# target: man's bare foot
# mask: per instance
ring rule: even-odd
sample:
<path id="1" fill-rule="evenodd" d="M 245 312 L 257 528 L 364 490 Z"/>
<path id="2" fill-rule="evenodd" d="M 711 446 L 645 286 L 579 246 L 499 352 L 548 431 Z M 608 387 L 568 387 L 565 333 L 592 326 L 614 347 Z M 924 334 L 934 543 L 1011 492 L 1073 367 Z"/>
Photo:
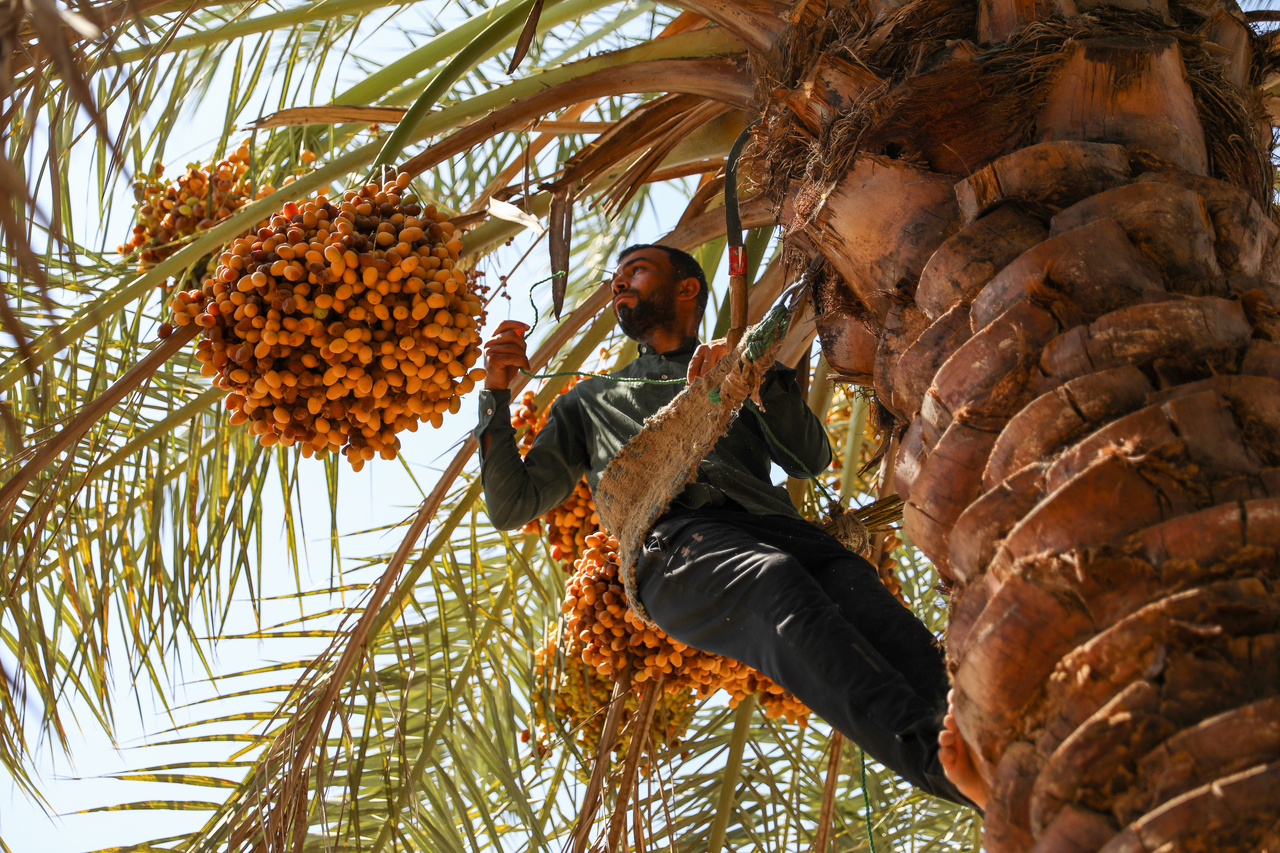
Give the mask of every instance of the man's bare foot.
<path id="1" fill-rule="evenodd" d="M 939 751 L 938 756 L 944 773 L 958 791 L 974 803 L 977 807 L 985 812 L 990 793 L 989 786 L 974 763 L 970 749 L 960 733 L 951 707 L 952 695 L 948 694 L 948 710 L 943 722 L 943 727 L 939 734 Z"/>

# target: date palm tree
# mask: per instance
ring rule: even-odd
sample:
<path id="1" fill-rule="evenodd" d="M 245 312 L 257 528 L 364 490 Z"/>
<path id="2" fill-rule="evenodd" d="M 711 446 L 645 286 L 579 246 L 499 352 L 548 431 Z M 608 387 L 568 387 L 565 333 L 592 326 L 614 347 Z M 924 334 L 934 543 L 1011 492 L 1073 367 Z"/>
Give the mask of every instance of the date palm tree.
<path id="1" fill-rule="evenodd" d="M 1268 849 L 1280 842 L 1273 805 L 1280 790 L 1280 634 L 1274 501 L 1277 281 L 1267 96 L 1274 46 L 1232 2 L 951 0 L 832 2 L 692 0 L 678 14 L 579 0 L 500 3 L 433 37 L 327 99 L 306 85 L 379 3 L 339 2 L 277 9 L 221 4 L 149 8 L 122 22 L 97 9 L 107 43 L 66 39 L 84 58 L 102 110 L 198 92 L 221 57 L 235 72 L 223 142 L 254 91 L 272 90 L 278 110 L 254 123 L 255 174 L 280 189 L 206 229 L 147 272 L 130 278 L 104 254 L 49 246 L 42 266 L 51 288 L 15 274 L 6 329 L 23 343 L 0 372 L 9 426 L 5 567 L 8 640 L 54 731 L 70 692 L 107 714 L 95 677 L 109 662 L 108 614 L 128 625 L 131 666 L 156 667 L 177 636 L 215 635 L 225 601 L 253 578 L 256 507 L 274 469 L 287 495 L 305 461 L 261 449 L 222 421 L 178 334 L 144 356 L 146 333 L 164 311 L 154 289 L 289 201 L 393 164 L 415 176 L 418 193 L 471 218 L 466 251 L 483 255 L 549 212 L 554 265 L 572 248 L 575 271 L 603 265 L 655 183 L 697 177 L 670 241 L 718 259 L 726 226 L 717 203 L 730 142 L 754 120 L 745 226 L 782 229 L 782 247 L 753 293 L 764 304 L 802 270 L 826 364 L 842 381 L 871 389 L 884 434 L 880 481 L 906 500 L 904 529 L 949 595 L 946 637 L 960 727 L 992 792 L 983 844 L 990 850 Z M 245 772 L 183 849 L 546 846 L 575 822 L 571 739 L 540 761 L 515 747 L 533 678 L 527 661 L 559 592 L 533 538 L 517 543 L 485 529 L 467 441 L 439 479 L 361 600 L 287 685 L 232 762 Z M 756 734 L 743 780 L 746 725 L 707 705 L 691 743 L 637 823 L 685 849 L 734 844 L 788 850 L 813 831 L 825 738 L 774 728 Z M 7 157 L 14 164 L 33 141 L 32 103 L 47 105 L 52 148 L 77 132 L 38 33 L 17 18 Z M 544 339 L 538 362 L 574 371 L 612 332 L 585 271 L 566 287 L 572 310 Z M 884 835 L 952 845 L 969 827 L 961 813 L 905 796 L 880 822 Z M 171 114 L 155 134 L 129 109 L 114 147 L 135 157 L 161 151 Z M 52 233 L 72 247 L 64 170 L 56 170 Z M 6 732 L 21 732 L 22 703 L 9 687 Z M 857 803 L 839 801 L 837 828 L 857 824 Z M 6 762 L 22 767 L 23 740 L 5 738 Z M 321 154 L 319 167 L 299 170 L 301 150 Z M 919 604 L 932 582 L 909 572 Z M 396 129 L 368 135 L 370 120 Z"/>

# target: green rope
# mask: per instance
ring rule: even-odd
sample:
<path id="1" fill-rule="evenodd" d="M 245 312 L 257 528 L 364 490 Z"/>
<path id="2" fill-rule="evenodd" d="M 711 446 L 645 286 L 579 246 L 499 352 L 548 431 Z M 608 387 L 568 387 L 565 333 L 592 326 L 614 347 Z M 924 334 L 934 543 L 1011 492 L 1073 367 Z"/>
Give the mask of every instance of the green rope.
<path id="1" fill-rule="evenodd" d="M 744 354 L 751 361 L 757 360 L 769 346 L 777 340 L 785 332 L 790 313 L 783 305 L 779 304 L 774 306 L 747 338 Z"/>
<path id="2" fill-rule="evenodd" d="M 521 369 L 520 372 L 527 377 L 534 379 L 547 379 L 561 377 L 582 377 L 597 378 L 624 384 L 675 385 L 683 385 L 688 382 L 685 378 L 662 380 L 656 380 L 637 377 L 621 377 L 605 374 L 583 371 L 565 371 L 537 374 Z"/>
<path id="3" fill-rule="evenodd" d="M 875 846 L 873 837 L 871 820 L 872 816 L 867 785 L 865 751 L 859 746 L 859 750 L 861 765 L 861 783 L 864 795 L 865 817 L 866 830 L 870 849 L 870 853 L 875 853 Z"/>
<path id="4" fill-rule="evenodd" d="M 773 444 L 784 452 L 804 472 L 805 476 L 812 480 L 815 485 L 829 502 L 839 503 L 839 500 L 802 461 L 776 436 L 768 425 L 762 413 L 754 407 L 743 406 L 744 409 L 751 412 L 756 418 L 762 429 Z"/>
<path id="5" fill-rule="evenodd" d="M 781 305 L 775 305 L 747 339 L 743 355 L 751 361 L 756 361 L 773 342 L 784 332 L 790 313 Z M 562 371 L 536 374 L 521 368 L 520 373 L 529 378 L 542 380 L 564 377 L 586 377 L 627 384 L 662 385 L 686 385 L 687 379 L 654 380 L 636 377 L 624 377 L 585 371 Z M 753 413 L 768 438 L 790 458 L 814 484 L 829 503 L 840 504 L 838 499 L 791 449 L 775 435 L 760 412 L 753 407 L 744 407 Z M 722 401 L 719 386 L 708 390 L 708 396 L 715 404 Z M 538 318 L 537 306 L 533 303 L 531 286 L 530 293 L 530 303 L 535 313 L 534 326 Z M 534 283 L 538 284 L 551 279 L 547 278 Z"/>
<path id="6" fill-rule="evenodd" d="M 753 331 L 744 348 L 744 355 L 753 362 L 781 335 L 789 315 L 785 308 L 780 305 L 774 307 Z M 619 376 L 583 371 L 566 371 L 537 374 L 521 369 L 521 373 L 531 379 L 546 379 L 562 377 L 590 377 L 626 384 L 671 385 L 686 384 L 686 379 L 657 380 Z M 537 307 L 533 300 L 531 285 L 530 292 L 530 304 L 534 311 L 534 320 L 530 332 L 538 324 L 539 314 Z M 717 386 L 708 392 L 708 397 L 715 403 L 722 402 Z M 538 284 L 551 280 L 552 276 L 534 283 Z M 816 477 L 810 473 L 808 475 L 816 481 Z M 803 464 L 796 460 L 807 471 Z"/>
<path id="7" fill-rule="evenodd" d="M 533 322 L 531 323 L 526 335 L 532 332 L 538 325 L 540 318 L 540 313 L 537 305 L 534 300 L 534 295 L 533 290 L 537 285 L 551 281 L 558 276 L 568 275 L 565 273 L 553 273 L 552 275 L 534 282 L 529 287 L 528 295 L 530 305 L 534 314 Z"/>
<path id="8" fill-rule="evenodd" d="M 534 313 L 533 320 L 526 334 L 530 333 L 537 327 L 540 317 L 539 310 L 534 300 L 533 287 L 540 282 L 535 282 L 534 285 L 531 285 L 528 293 L 529 298 L 529 302 Z M 550 279 L 545 279 L 541 281 L 546 281 Z"/>
<path id="9" fill-rule="evenodd" d="M 746 339 L 743 355 L 750 361 L 756 361 L 764 352 L 771 345 L 785 332 L 785 327 L 790 315 L 786 308 L 776 304 Z M 722 402 L 719 386 L 708 391 L 708 396 L 714 403 Z"/>

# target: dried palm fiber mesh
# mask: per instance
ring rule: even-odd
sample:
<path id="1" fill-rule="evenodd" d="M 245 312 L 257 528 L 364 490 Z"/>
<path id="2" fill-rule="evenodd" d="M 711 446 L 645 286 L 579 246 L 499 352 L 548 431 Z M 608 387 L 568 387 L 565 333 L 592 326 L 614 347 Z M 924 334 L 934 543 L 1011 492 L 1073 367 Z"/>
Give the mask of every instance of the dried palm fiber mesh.
<path id="1" fill-rule="evenodd" d="M 859 150 L 859 136 L 901 98 L 893 92 L 894 83 L 922 72 L 952 43 L 972 38 L 977 14 L 970 0 L 943 0 L 931 3 L 909 3 L 876 20 L 881 8 L 856 2 L 828 5 L 820 21 L 803 20 L 788 27 L 768 53 L 751 55 L 758 104 L 762 115 L 748 152 L 751 163 L 768 166 L 758 178 L 764 190 L 779 206 L 797 181 L 818 186 L 813 191 L 819 196 L 846 172 Z M 884 79 L 884 83 L 865 92 L 858 104 L 825 128 L 817 140 L 796 121 L 790 109 L 778 98 L 803 82 L 824 54 L 858 66 Z M 993 86 L 991 98 L 1001 94 Z"/>
<path id="2" fill-rule="evenodd" d="M 748 396 L 755 396 L 766 371 L 772 366 L 786 326 L 787 312 L 779 306 L 745 334 L 737 346 L 708 372 L 684 389 L 673 401 L 646 420 L 642 431 L 619 451 L 604 471 L 593 495 L 603 528 L 613 533 L 619 543 L 619 570 L 628 604 L 647 625 L 654 625 L 638 598 L 634 574 L 644 535 L 683 487 L 695 479 L 700 463 L 724 434 Z"/>
<path id="3" fill-rule="evenodd" d="M 832 312 L 838 312 L 857 321 L 869 332 L 879 335 L 879 323 L 868 308 L 857 298 L 836 269 L 823 255 L 817 255 L 810 259 L 804 252 L 793 247 L 784 249 L 793 266 L 807 265 L 800 279 L 800 285 L 806 292 L 814 307 L 814 313 L 819 318 Z"/>
<path id="4" fill-rule="evenodd" d="M 930 21 L 921 18 L 927 4 L 911 3 L 897 9 L 873 27 L 857 4 L 830 7 L 815 39 L 809 25 L 791 28 L 770 53 L 754 58 L 758 101 L 763 114 L 748 153 L 758 168 L 760 185 L 781 211 L 782 202 L 808 190 L 812 207 L 849 169 L 859 153 L 885 154 L 885 141 L 906 142 L 889 156 L 920 164 L 923 154 L 893 131 L 901 127 L 928 128 L 939 118 L 932 113 L 955 108 L 944 99 L 920 97 L 921 79 L 935 92 L 949 75 L 971 76 L 974 66 L 968 61 L 945 62 L 948 42 L 972 39 L 974 28 L 972 4 L 951 0 L 942 9 L 929 5 Z M 1034 142 L 1035 117 L 1071 41 L 1101 37 L 1172 37 L 1177 40 L 1189 82 L 1199 108 L 1209 159 L 1209 175 L 1245 189 L 1267 210 L 1274 171 L 1268 154 L 1275 143 L 1262 135 L 1268 125 L 1259 82 L 1270 66 L 1266 60 L 1253 63 L 1254 83 L 1243 92 L 1226 79 L 1207 39 L 1166 22 L 1159 14 L 1102 6 L 1068 19 L 1053 18 L 1028 24 L 1006 41 L 976 53 L 983 107 L 1010 118 L 1010 133 L 1002 148 L 991 153 L 991 159 Z M 884 79 L 886 84 L 870 88 L 859 102 L 826 125 L 816 137 L 800 125 L 783 98 L 808 75 L 824 54 L 861 66 Z M 1258 42 L 1258 55 L 1269 57 L 1262 42 Z M 969 163 L 970 171 L 985 164 Z"/>

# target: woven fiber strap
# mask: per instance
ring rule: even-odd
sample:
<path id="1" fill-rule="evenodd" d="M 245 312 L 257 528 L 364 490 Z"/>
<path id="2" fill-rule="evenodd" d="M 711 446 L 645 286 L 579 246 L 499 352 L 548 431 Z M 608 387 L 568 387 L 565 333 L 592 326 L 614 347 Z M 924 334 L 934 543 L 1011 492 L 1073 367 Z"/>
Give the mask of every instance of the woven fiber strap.
<path id="1" fill-rule="evenodd" d="M 620 573 L 629 605 L 649 625 L 654 625 L 637 596 L 634 573 L 646 533 L 684 486 L 696 479 L 698 467 L 720 437 L 726 433 L 744 400 L 757 392 L 764 375 L 774 361 L 785 327 L 785 314 L 771 313 L 762 323 L 748 331 L 739 345 L 667 405 L 646 420 L 642 431 L 619 451 L 604 471 L 593 495 L 603 528 L 613 534 L 619 542 Z"/>

